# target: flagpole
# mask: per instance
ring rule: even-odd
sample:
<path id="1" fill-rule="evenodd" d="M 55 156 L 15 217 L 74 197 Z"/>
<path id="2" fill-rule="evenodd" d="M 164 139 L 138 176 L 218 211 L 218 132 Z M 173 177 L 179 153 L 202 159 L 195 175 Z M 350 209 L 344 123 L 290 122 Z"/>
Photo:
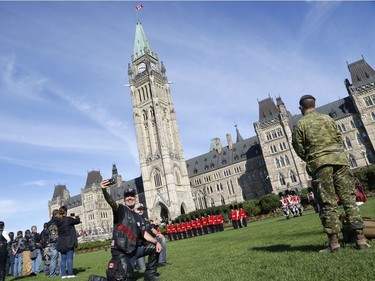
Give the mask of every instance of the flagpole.
<path id="1" fill-rule="evenodd" d="M 138 21 L 140 21 L 138 12 L 142 7 L 143 9 L 143 4 L 140 4 L 135 7 L 136 11 L 136 16 Z"/>

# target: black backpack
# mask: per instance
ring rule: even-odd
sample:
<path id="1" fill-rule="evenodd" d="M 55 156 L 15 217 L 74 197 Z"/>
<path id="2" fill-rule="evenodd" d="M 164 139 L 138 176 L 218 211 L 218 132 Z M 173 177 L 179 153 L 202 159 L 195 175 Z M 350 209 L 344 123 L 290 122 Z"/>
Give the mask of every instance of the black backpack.
<path id="1" fill-rule="evenodd" d="M 123 267 L 121 260 L 119 257 L 114 257 L 109 261 L 107 271 L 106 269 L 107 281 L 125 281 L 126 279 L 126 271 Z"/>

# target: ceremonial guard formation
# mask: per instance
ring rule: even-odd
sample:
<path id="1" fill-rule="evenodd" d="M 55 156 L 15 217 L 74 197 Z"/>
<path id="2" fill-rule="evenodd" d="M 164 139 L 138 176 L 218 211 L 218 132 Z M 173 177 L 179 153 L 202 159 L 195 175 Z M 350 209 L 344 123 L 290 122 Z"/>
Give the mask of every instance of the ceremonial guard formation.
<path id="1" fill-rule="evenodd" d="M 242 204 L 237 205 L 230 205 L 230 209 L 231 209 L 230 213 L 230 217 L 232 222 L 233 229 L 237 229 L 239 228 L 246 227 L 247 225 L 247 215 L 246 210 L 243 209 Z"/>
<path id="2" fill-rule="evenodd" d="M 281 193 L 279 194 L 280 198 L 281 208 L 286 219 L 289 219 L 291 214 L 294 217 L 302 216 L 303 210 L 303 208 L 301 204 L 301 200 L 299 196 L 293 191 L 289 192 L 285 192 L 285 194 Z"/>
<path id="3" fill-rule="evenodd" d="M 171 221 L 166 227 L 168 237 L 169 241 L 178 240 L 200 236 L 215 232 L 224 231 L 224 219 L 222 215 L 218 211 L 217 215 L 209 213 L 206 217 L 202 213 L 200 219 L 198 216 L 179 220 Z"/>

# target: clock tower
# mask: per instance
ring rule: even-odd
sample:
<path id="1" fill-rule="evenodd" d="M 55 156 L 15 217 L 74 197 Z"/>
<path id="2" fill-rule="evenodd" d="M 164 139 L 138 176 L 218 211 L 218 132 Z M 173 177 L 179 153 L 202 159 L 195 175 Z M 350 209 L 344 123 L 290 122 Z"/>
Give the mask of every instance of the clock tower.
<path id="1" fill-rule="evenodd" d="M 134 51 L 132 57 L 132 63 L 128 65 L 128 72 L 136 135 L 144 192 L 145 202 L 149 218 L 168 218 L 173 219 L 181 214 L 187 213 L 195 210 L 190 184 L 178 128 L 175 111 L 164 64 L 158 60 L 157 54 L 151 49 L 141 22 L 137 21 L 136 25 Z"/>

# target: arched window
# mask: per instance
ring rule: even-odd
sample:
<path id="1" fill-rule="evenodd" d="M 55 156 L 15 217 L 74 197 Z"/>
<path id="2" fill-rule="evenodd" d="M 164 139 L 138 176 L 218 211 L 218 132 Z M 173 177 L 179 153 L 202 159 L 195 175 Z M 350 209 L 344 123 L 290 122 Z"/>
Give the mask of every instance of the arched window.
<path id="1" fill-rule="evenodd" d="M 348 158 L 350 165 L 352 168 L 357 167 L 357 163 L 355 157 L 353 155 L 349 154 Z"/>
<path id="2" fill-rule="evenodd" d="M 225 205 L 225 200 L 223 196 L 221 196 L 221 204 L 224 205 Z"/>
<path id="3" fill-rule="evenodd" d="M 162 186 L 162 181 L 160 171 L 157 169 L 155 169 L 154 175 L 154 179 L 155 187 L 159 187 Z"/>
<path id="4" fill-rule="evenodd" d="M 145 122 L 148 118 L 147 111 L 144 110 L 143 113 L 143 118 Z"/>
<path id="5" fill-rule="evenodd" d="M 175 172 L 175 177 L 176 183 L 177 185 L 181 185 L 181 179 L 180 174 L 178 169 L 176 167 Z"/>
<path id="6" fill-rule="evenodd" d="M 280 172 L 279 176 L 279 180 L 281 185 L 286 185 L 285 178 Z"/>
<path id="7" fill-rule="evenodd" d="M 142 98 L 140 90 L 138 89 L 139 100 L 140 104 L 142 102 Z"/>
<path id="8" fill-rule="evenodd" d="M 285 155 L 285 162 L 287 166 L 290 166 L 290 162 L 288 157 L 289 156 Z"/>
<path id="9" fill-rule="evenodd" d="M 281 155 L 280 160 L 280 162 L 282 167 L 285 167 L 285 164 L 284 159 Z"/>
<path id="10" fill-rule="evenodd" d="M 276 167 L 279 168 L 280 168 L 280 162 L 278 158 L 275 159 Z"/>
<path id="11" fill-rule="evenodd" d="M 346 147 L 348 148 L 352 148 L 352 146 L 349 138 L 347 136 L 345 139 Z"/>
<path id="12" fill-rule="evenodd" d="M 363 141 L 361 135 L 358 133 L 357 132 L 356 139 L 359 145 L 363 145 Z"/>
<path id="13" fill-rule="evenodd" d="M 351 127 L 354 129 L 355 128 L 356 128 L 355 122 L 352 120 L 350 120 Z"/>
<path id="14" fill-rule="evenodd" d="M 297 183 L 297 179 L 295 174 L 291 169 L 290 174 L 291 182 L 295 183 L 296 181 Z"/>
<path id="15" fill-rule="evenodd" d="M 371 150 L 368 150 L 366 154 L 367 154 L 367 158 L 370 163 L 375 163 L 375 159 L 374 155 Z"/>

